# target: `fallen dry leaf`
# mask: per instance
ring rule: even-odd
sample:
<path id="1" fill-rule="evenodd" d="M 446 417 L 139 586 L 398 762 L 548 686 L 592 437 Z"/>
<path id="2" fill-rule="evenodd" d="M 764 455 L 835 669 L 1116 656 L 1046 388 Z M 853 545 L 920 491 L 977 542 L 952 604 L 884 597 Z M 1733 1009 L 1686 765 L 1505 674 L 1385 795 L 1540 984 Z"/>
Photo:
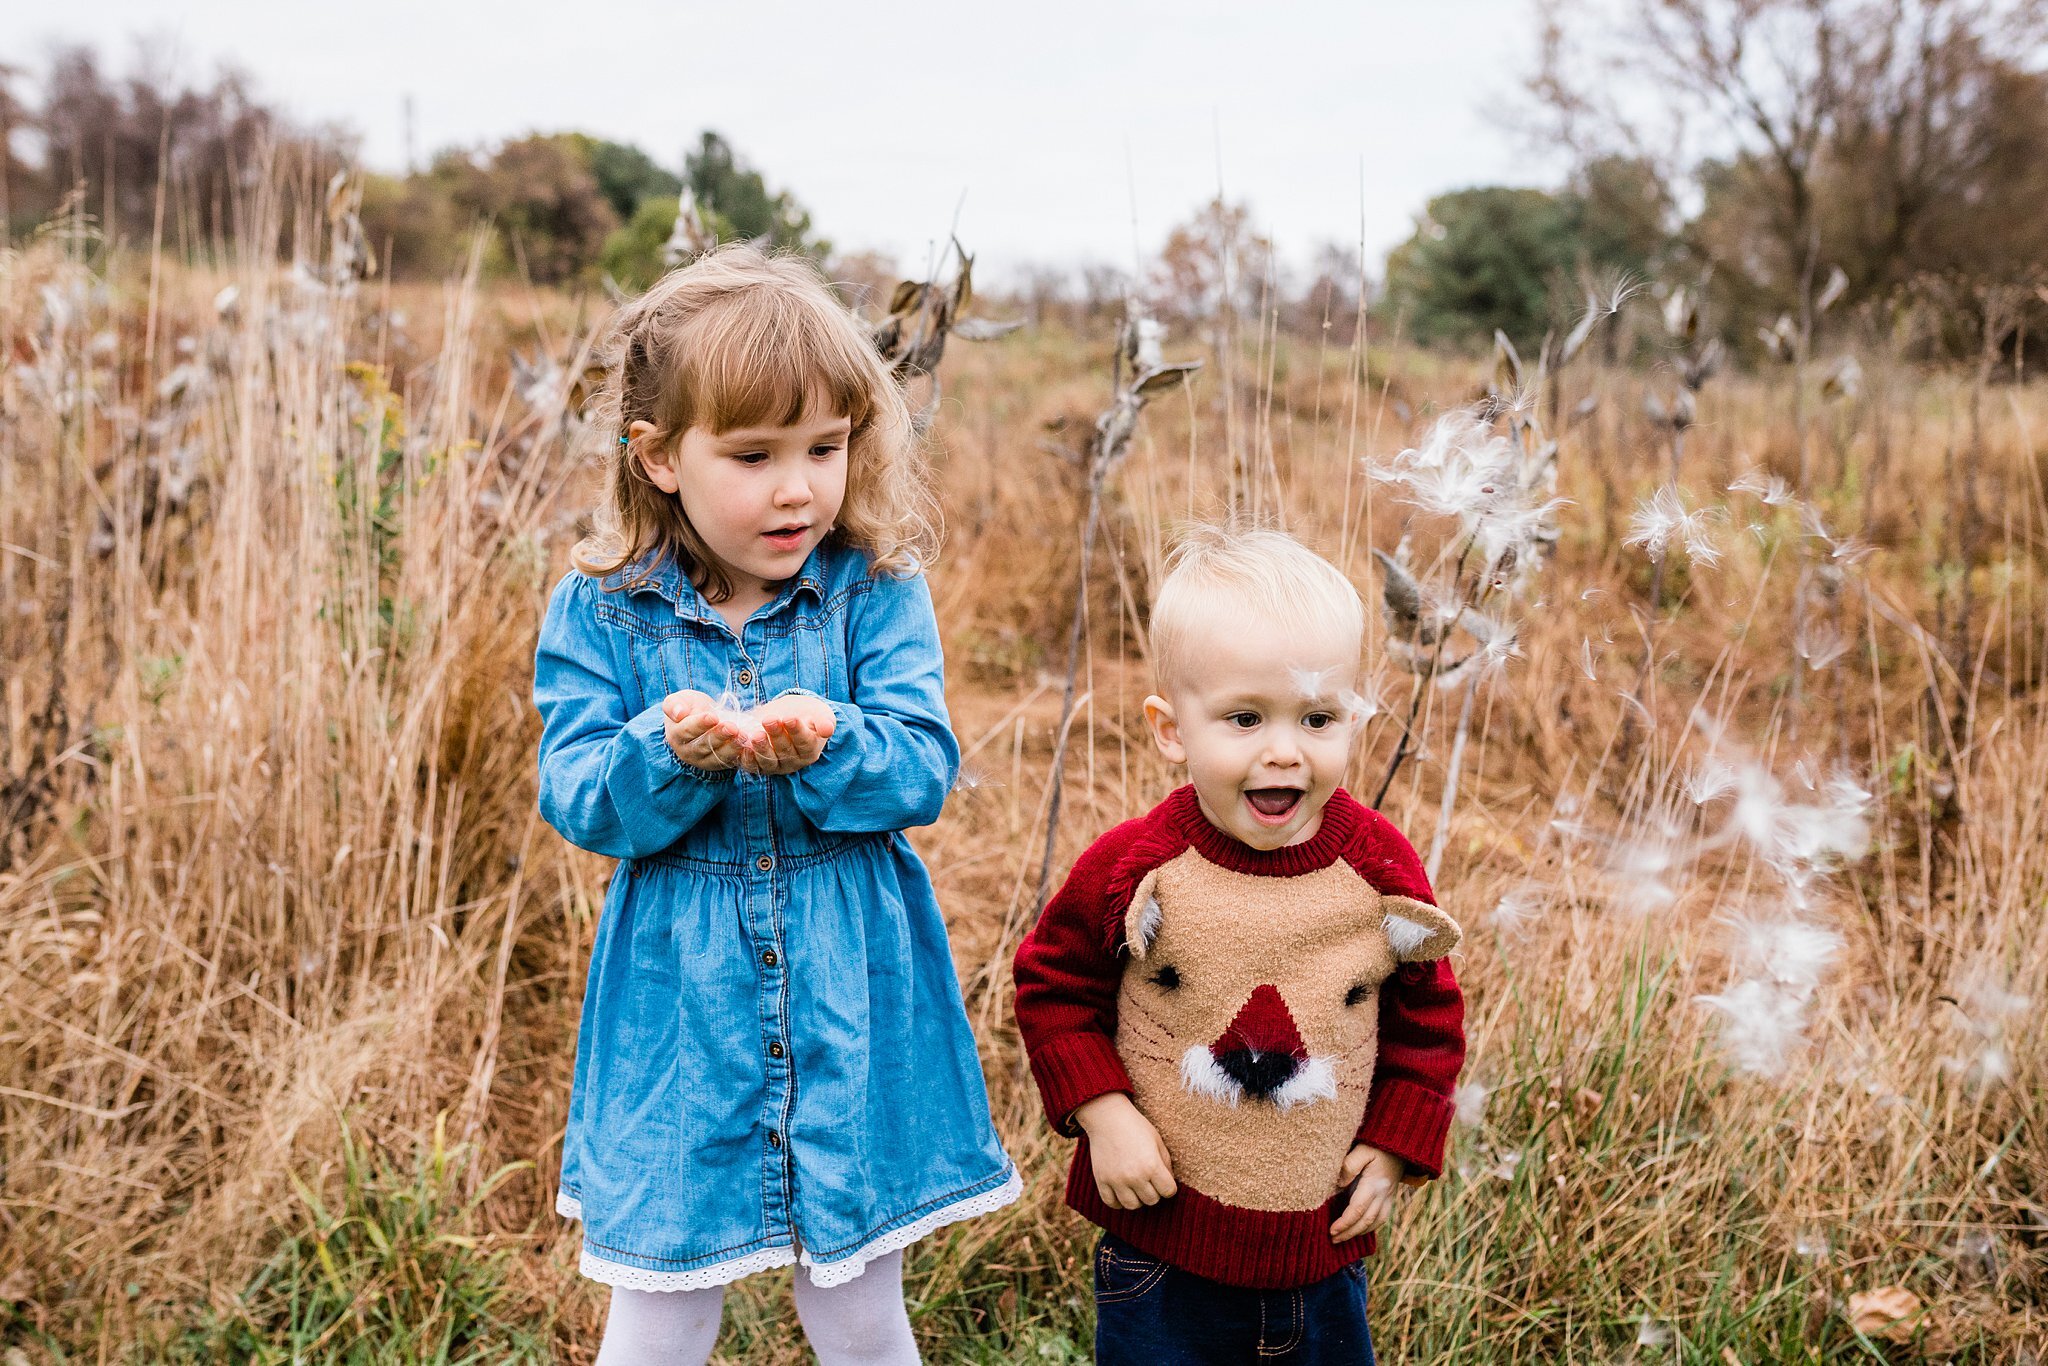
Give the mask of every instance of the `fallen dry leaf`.
<path id="1" fill-rule="evenodd" d="M 1591 1088 L 1581 1087 L 1574 1093 L 1574 1104 L 1581 1120 L 1591 1119 L 1601 1108 L 1604 1098 L 1600 1092 Z"/>
<path id="2" fill-rule="evenodd" d="M 1910 1339 L 1913 1329 L 1911 1321 L 1921 1310 L 1922 1303 L 1918 1296 L 1905 1287 L 1896 1285 L 1851 1294 L 1847 1314 L 1853 1328 L 1867 1336 L 1880 1337 L 1895 1343 L 1904 1343 Z"/>

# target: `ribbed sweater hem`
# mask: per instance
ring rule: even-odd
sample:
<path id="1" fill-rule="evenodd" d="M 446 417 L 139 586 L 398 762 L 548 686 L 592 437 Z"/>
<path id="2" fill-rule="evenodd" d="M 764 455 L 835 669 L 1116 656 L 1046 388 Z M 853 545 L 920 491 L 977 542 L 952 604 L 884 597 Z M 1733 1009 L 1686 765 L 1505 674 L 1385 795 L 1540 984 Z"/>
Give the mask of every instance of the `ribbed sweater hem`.
<path id="1" fill-rule="evenodd" d="M 1320 1207 L 1302 1211 L 1261 1211 L 1232 1207 L 1182 1184 L 1174 1197 L 1136 1210 L 1117 1209 L 1100 1200 L 1084 1140 L 1078 1147 L 1068 1178 L 1065 1202 L 1084 1218 L 1176 1268 L 1226 1285 L 1256 1289 L 1291 1290 L 1314 1283 L 1377 1251 L 1373 1231 L 1335 1244 L 1329 1232 L 1342 1210 L 1336 1198 Z"/>

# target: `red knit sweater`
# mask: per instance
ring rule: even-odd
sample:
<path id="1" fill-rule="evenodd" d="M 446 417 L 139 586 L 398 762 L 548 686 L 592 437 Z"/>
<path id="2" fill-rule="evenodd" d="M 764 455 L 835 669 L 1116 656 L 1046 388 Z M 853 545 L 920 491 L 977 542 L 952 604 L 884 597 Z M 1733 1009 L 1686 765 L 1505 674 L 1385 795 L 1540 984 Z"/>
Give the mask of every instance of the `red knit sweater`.
<path id="1" fill-rule="evenodd" d="M 1128 953 L 1125 918 L 1142 878 L 1191 850 L 1216 869 L 1253 878 L 1305 877 L 1343 861 L 1377 893 L 1435 903 L 1412 845 L 1384 818 L 1339 789 L 1326 806 L 1317 833 L 1308 841 L 1270 851 L 1256 850 L 1213 826 L 1202 814 L 1191 784 L 1178 789 L 1150 813 L 1117 826 L 1087 848 L 1014 956 L 1018 1022 L 1049 1120 L 1058 1133 L 1080 1137 L 1069 1173 L 1065 1200 L 1084 1217 L 1170 1264 L 1225 1284 L 1286 1289 L 1312 1283 L 1377 1250 L 1373 1232 L 1334 1245 L 1328 1234 L 1344 1203 L 1334 1195 L 1323 1208 L 1281 1211 L 1237 1208 L 1182 1184 L 1177 1196 L 1137 1210 L 1118 1210 L 1102 1202 L 1073 1112 L 1086 1101 L 1111 1091 L 1133 1092 L 1133 1083 L 1116 1048 L 1118 997 Z M 1452 1110 L 1451 1093 L 1464 1059 L 1463 1000 L 1448 960 L 1401 963 L 1379 988 L 1377 1050 L 1357 1139 L 1403 1159 L 1409 1185 L 1440 1176 Z"/>

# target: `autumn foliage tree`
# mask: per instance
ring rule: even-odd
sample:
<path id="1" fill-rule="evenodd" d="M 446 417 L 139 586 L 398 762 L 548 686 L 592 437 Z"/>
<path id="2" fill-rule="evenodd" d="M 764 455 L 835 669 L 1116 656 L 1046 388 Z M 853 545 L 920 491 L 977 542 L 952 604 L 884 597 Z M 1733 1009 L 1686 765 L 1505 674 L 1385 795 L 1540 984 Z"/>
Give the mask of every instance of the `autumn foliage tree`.
<path id="1" fill-rule="evenodd" d="M 316 184 L 344 162 L 353 147 L 338 130 L 301 127 L 257 99 L 246 75 L 225 69 L 208 84 L 187 84 L 146 62 L 120 78 L 109 73 L 92 49 L 72 47 L 56 50 L 46 71 L 39 105 L 22 97 L 23 74 L 18 67 L 0 66 L 0 221 L 15 234 L 52 214 L 68 197 L 113 240 L 145 246 L 160 234 L 166 250 L 188 257 L 232 244 L 236 196 L 271 163 Z M 23 156 L 23 144 L 37 149 L 39 157 Z"/>
<path id="2" fill-rule="evenodd" d="M 1150 294 L 1155 308 L 1168 319 L 1183 325 L 1225 329 L 1233 318 L 1257 317 L 1270 302 L 1275 263 L 1272 243 L 1253 223 L 1250 206 L 1216 197 L 1204 205 L 1191 219 L 1171 229 L 1152 272 Z"/>
<path id="3" fill-rule="evenodd" d="M 1585 159 L 1622 151 L 1657 166 L 1667 184 L 1703 205 L 1685 235 L 1700 267 L 1712 266 L 1723 313 L 1742 336 L 1781 311 L 1810 319 L 1815 294 L 1837 267 L 1846 279 L 1845 305 L 1890 297 L 1910 282 L 1933 275 L 1962 294 L 2036 275 L 2048 259 L 2048 79 L 2038 70 L 2041 45 L 2048 36 L 2048 0 L 1541 0 L 1541 57 L 1528 86 L 1550 137 Z"/>

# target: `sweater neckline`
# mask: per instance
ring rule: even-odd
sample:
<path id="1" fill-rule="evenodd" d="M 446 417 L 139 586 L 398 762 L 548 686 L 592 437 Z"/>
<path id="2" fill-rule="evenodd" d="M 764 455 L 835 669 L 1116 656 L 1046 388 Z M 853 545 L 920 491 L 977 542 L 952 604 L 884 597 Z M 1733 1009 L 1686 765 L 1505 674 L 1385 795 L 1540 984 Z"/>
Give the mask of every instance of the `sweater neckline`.
<path id="1" fill-rule="evenodd" d="M 1343 788 L 1336 789 L 1326 804 L 1316 834 L 1305 842 L 1260 851 L 1213 825 L 1202 811 L 1192 782 L 1175 790 L 1166 800 L 1166 812 L 1173 825 L 1207 861 L 1236 872 L 1260 876 L 1298 876 L 1331 866 L 1351 843 L 1365 820 L 1365 809 Z"/>

